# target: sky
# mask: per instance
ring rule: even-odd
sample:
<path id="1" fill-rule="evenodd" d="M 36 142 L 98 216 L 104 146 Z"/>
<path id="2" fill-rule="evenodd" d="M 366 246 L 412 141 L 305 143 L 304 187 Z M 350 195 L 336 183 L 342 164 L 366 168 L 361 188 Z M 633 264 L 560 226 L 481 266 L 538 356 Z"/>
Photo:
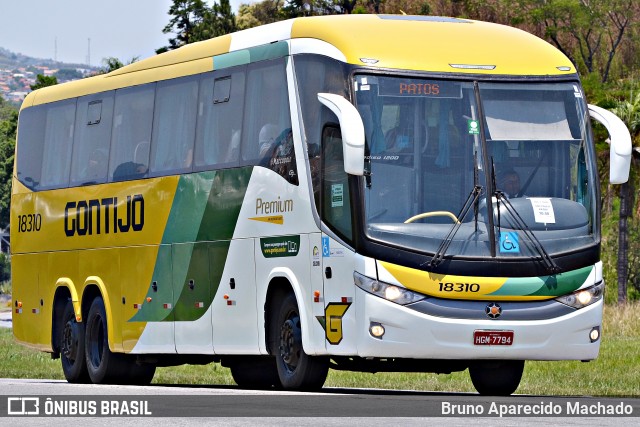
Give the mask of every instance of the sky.
<path id="1" fill-rule="evenodd" d="M 115 57 L 125 62 L 137 56 L 143 59 L 154 55 L 156 49 L 167 45 L 171 34 L 165 34 L 161 32 L 170 19 L 168 12 L 173 0 L 19 0 L 0 0 L 0 46 L 13 52 L 37 58 L 54 59 L 64 62 L 86 64 L 88 56 L 90 38 L 90 63 L 94 66 L 102 66 L 102 58 Z M 232 8 L 236 13 L 241 0 L 231 0 Z M 213 0 L 206 2 L 211 5 Z"/>

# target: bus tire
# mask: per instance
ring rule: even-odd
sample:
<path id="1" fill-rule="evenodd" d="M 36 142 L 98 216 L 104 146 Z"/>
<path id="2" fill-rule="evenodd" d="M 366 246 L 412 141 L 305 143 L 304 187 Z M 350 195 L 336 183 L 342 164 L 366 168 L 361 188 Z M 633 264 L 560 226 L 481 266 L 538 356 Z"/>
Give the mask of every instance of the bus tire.
<path id="1" fill-rule="evenodd" d="M 128 355 L 117 355 L 126 357 L 125 361 L 128 366 L 128 374 L 123 383 L 134 385 L 149 385 L 155 375 L 156 367 L 154 364 L 145 363 L 136 361 L 136 356 Z"/>
<path id="2" fill-rule="evenodd" d="M 522 375 L 524 367 L 524 360 L 507 360 L 505 361 L 486 361 L 474 363 L 469 366 L 469 371 L 472 382 L 477 391 L 482 395 L 495 396 L 508 396 L 515 392 L 519 385 Z"/>
<path id="3" fill-rule="evenodd" d="M 294 293 L 289 293 L 282 299 L 280 304 L 271 313 L 273 317 L 270 323 L 272 330 L 270 335 L 273 343 L 271 347 L 274 351 L 278 373 L 282 387 L 287 390 L 313 390 L 322 388 L 328 374 L 329 362 L 328 357 L 316 357 L 307 355 L 303 350 L 301 325 L 298 307 Z"/>
<path id="4" fill-rule="evenodd" d="M 242 388 L 257 389 L 268 389 L 273 387 L 280 388 L 280 381 L 275 358 L 271 356 L 238 356 L 229 361 L 228 364 L 233 378 L 237 385 Z"/>
<path id="5" fill-rule="evenodd" d="M 85 332 L 84 323 L 77 323 L 72 301 L 68 300 L 65 306 L 62 314 L 60 331 L 58 334 L 58 344 L 60 351 L 61 364 L 65 378 L 70 383 L 86 383 L 90 382 L 85 359 Z"/>
<path id="6" fill-rule="evenodd" d="M 86 319 L 85 344 L 85 352 L 87 369 L 92 382 L 95 384 L 102 384 L 126 382 L 129 371 L 124 355 L 111 352 L 109 348 L 107 326 L 107 319 L 103 299 L 98 296 L 92 302 Z"/>

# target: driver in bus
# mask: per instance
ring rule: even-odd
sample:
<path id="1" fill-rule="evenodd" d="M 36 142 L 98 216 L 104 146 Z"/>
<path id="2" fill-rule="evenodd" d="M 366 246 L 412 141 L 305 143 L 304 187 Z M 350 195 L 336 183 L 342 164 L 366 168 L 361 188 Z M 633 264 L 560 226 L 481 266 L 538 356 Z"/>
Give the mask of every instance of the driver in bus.
<path id="1" fill-rule="evenodd" d="M 522 197 L 522 194 L 520 194 L 521 188 L 520 178 L 517 172 L 512 169 L 508 169 L 500 174 L 498 181 L 498 189 L 502 191 L 506 198 Z"/>

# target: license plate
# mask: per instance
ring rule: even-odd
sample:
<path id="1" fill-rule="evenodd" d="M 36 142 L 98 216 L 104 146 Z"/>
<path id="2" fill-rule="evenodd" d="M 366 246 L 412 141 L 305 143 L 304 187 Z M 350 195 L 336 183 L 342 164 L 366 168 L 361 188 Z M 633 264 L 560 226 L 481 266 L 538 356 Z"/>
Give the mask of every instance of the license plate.
<path id="1" fill-rule="evenodd" d="M 513 344 L 514 336 L 514 332 L 507 330 L 475 330 L 474 333 L 474 345 L 481 345 L 491 346 L 504 345 L 509 346 Z"/>

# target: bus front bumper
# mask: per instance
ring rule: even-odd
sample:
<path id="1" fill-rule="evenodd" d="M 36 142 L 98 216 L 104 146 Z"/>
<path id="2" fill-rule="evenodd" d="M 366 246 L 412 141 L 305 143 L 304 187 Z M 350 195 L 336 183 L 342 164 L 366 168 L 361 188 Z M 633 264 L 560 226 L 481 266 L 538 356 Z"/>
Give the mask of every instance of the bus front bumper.
<path id="1" fill-rule="evenodd" d="M 505 321 L 498 319 L 457 319 L 433 316 L 391 302 L 357 289 L 355 301 L 361 322 L 358 326 L 358 355 L 362 357 L 387 358 L 442 359 L 533 360 L 593 360 L 599 355 L 600 337 L 592 342 L 591 331 L 596 328 L 601 332 L 603 301 L 599 301 L 589 306 L 555 318 L 541 320 Z M 475 343 L 474 338 L 476 331 L 498 332 L 497 335 L 512 336 L 511 343 L 507 344 Z M 373 326 L 381 326 L 384 333 L 378 337 L 374 337 L 371 331 Z M 380 333 L 381 329 L 377 327 L 376 332 Z"/>

